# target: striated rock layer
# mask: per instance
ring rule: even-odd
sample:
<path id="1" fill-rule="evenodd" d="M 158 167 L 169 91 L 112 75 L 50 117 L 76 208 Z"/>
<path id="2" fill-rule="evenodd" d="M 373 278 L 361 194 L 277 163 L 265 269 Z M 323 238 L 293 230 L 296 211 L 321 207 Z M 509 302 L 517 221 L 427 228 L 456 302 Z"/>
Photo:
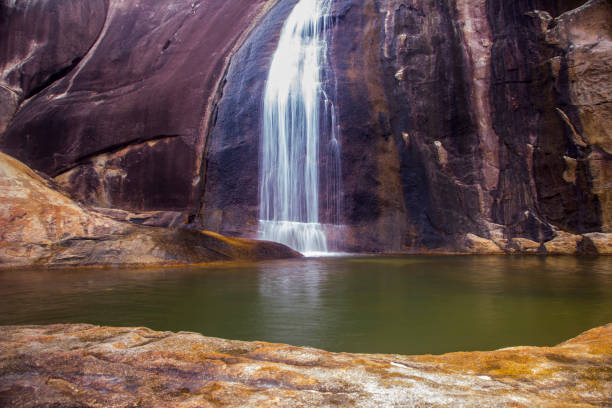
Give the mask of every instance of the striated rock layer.
<path id="1" fill-rule="evenodd" d="M 612 95 L 612 6 L 608 0 L 541 0 L 519 1 L 487 0 L 335 0 L 328 37 L 334 83 L 323 84 L 335 92 L 341 136 L 343 192 L 342 227 L 329 233 L 345 251 L 420 251 L 605 253 L 612 233 Z M 0 1 L 0 149 L 50 176 L 77 200 L 97 207 L 148 213 L 135 217 L 115 211 L 115 215 L 153 225 L 192 225 L 236 236 L 253 237 L 257 234 L 259 157 L 263 88 L 282 24 L 297 0 L 199 0 L 194 2 L 94 0 Z M 331 221 L 326 208 L 319 208 L 323 223 Z M 319 165 L 324 169 L 327 158 L 322 150 Z M 320 203 L 326 203 L 326 190 L 322 187 Z"/>
<path id="2" fill-rule="evenodd" d="M 588 331 L 573 339 L 554 347 L 517 347 L 488 352 L 464 352 L 433 356 L 416 356 L 333 353 L 310 348 L 260 342 L 233 341 L 207 337 L 194 333 L 157 332 L 144 328 L 122 328 L 81 325 L 22 326 L 0 326 L 0 404 L 4 406 L 35 407 L 45 406 L 114 407 L 218 407 L 329 407 L 333 406 L 368 407 L 424 406 L 431 407 L 599 407 L 612 405 L 612 324 Z"/>
<path id="3" fill-rule="evenodd" d="M 182 229 L 172 229 L 141 226 L 119 221 L 82 206 L 55 189 L 51 181 L 42 178 L 22 163 L 0 152 L 0 268 L 24 266 L 160 265 L 176 265 L 242 259 L 249 260 L 292 257 L 300 255 L 280 244 L 236 238 L 228 238 L 212 232 Z"/>

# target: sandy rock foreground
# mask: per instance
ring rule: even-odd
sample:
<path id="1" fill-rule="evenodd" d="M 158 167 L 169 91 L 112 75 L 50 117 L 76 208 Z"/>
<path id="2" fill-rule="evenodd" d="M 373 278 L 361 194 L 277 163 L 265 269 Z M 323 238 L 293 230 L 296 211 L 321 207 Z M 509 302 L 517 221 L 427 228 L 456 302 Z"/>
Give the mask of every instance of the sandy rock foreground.
<path id="1" fill-rule="evenodd" d="M 438 356 L 414 356 L 335 353 L 309 348 L 261 342 L 230 341 L 186 332 L 158 332 L 143 328 L 114 328 L 82 325 L 26 326 L 0 326 L 0 407 L 336 407 L 577 407 L 612 406 L 612 324 L 590 330 L 573 339 L 554 347 L 518 347 L 489 352 L 454 353 Z"/>

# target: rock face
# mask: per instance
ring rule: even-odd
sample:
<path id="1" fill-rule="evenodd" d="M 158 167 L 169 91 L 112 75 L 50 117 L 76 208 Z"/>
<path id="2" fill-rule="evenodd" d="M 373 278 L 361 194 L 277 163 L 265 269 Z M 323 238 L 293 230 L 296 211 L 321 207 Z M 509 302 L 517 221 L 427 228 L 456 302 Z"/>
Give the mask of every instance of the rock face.
<path id="1" fill-rule="evenodd" d="M 328 36 L 334 84 L 341 131 L 344 229 L 334 232 L 344 251 L 441 251 L 546 253 L 604 253 L 612 226 L 612 115 L 611 100 L 612 6 L 608 0 L 544 0 L 524 1 L 480 0 L 335 0 Z M 257 231 L 259 158 L 262 98 L 266 77 L 282 24 L 296 1 L 203 0 L 190 3 L 102 0 L 47 2 L 1 2 L 0 17 L 0 81 L 0 148 L 50 176 L 78 200 L 99 207 L 154 212 L 153 225 L 176 225 L 181 222 L 235 236 L 254 237 Z M 578 235 L 577 244 L 560 250 L 560 234 Z M 325 190 L 321 188 L 321 220 L 327 222 Z M 596 246 L 587 234 L 600 234 Z M 320 166 L 327 161 L 323 150 Z"/>
<path id="2" fill-rule="evenodd" d="M 518 347 L 489 352 L 454 353 L 438 356 L 415 356 L 333 353 L 309 348 L 259 342 L 244 342 L 209 338 L 193 333 L 156 332 L 145 328 L 116 328 L 85 325 L 55 325 L 51 326 L 0 326 L 0 403 L 4 406 L 35 407 L 43 406 L 122 407 L 144 406 L 209 407 L 325 407 L 336 406 L 369 407 L 414 406 L 443 407 L 455 406 L 522 407 L 592 407 L 610 405 L 612 392 L 612 325 L 596 328 L 556 347 Z"/>
<path id="3" fill-rule="evenodd" d="M 609 232 L 610 156 L 606 146 L 612 141 L 604 124 L 609 124 L 611 87 L 609 55 L 611 51 L 610 4 L 603 0 L 592 0 L 577 9 L 581 2 L 546 1 L 516 2 L 456 0 L 436 3 L 413 0 L 339 0 L 334 3 L 334 23 L 328 35 L 338 90 L 337 102 L 340 112 L 344 193 L 345 250 L 390 251 L 439 248 L 480 253 L 513 252 L 537 252 L 531 244 L 526 248 L 511 239 L 526 240 L 547 251 L 541 244 L 555 238 L 561 230 L 571 233 Z M 257 220 L 257 167 L 262 95 L 265 76 L 282 22 L 292 1 L 274 6 L 237 52 L 226 76 L 208 151 L 209 171 L 200 217 L 205 227 L 233 234 L 253 234 Z M 475 243 L 474 237 L 488 242 L 486 246 Z M 579 253 L 575 246 L 560 252 Z"/>
<path id="4" fill-rule="evenodd" d="M 612 71 L 612 63 L 609 58 L 612 42 L 612 6 L 609 2 L 592 0 L 577 9 L 567 12 L 552 21 L 545 13 L 537 15 L 541 25 L 548 24 L 548 28 L 542 32 L 545 40 L 555 51 L 543 65 L 538 73 L 548 80 L 546 84 L 548 97 L 554 96 L 557 106 L 544 115 L 557 115 L 553 120 L 564 124 L 563 132 L 552 130 L 553 118 L 549 117 L 541 121 L 544 130 L 534 159 L 546 165 L 536 168 L 543 214 L 554 223 L 572 232 L 610 231 L 612 204 L 610 200 L 610 177 L 612 145 L 612 133 L 606 125 L 612 117 L 612 86 L 609 79 Z M 557 181 L 560 173 L 564 182 L 552 183 L 553 176 Z"/>
<path id="5" fill-rule="evenodd" d="M 230 234 L 254 237 L 257 231 L 258 215 L 259 173 L 259 158 L 263 93 L 272 56 L 276 48 L 282 26 L 297 0 L 281 1 L 265 15 L 250 35 L 248 39 L 233 56 L 220 90 L 221 97 L 215 108 L 215 121 L 212 125 L 205 154 L 206 177 L 204 183 L 204 192 L 197 218 L 204 228 Z"/>
<path id="6" fill-rule="evenodd" d="M 9 126 L 0 141 L 3 151 L 20 159 L 28 165 L 53 177 L 75 197 L 89 204 L 133 210 L 160 210 L 189 211 L 199 198 L 201 189 L 198 185 L 202 154 L 209 117 L 208 108 L 215 98 L 216 86 L 233 48 L 272 1 L 258 0 L 246 2 L 218 0 L 202 0 L 179 2 L 168 0 L 140 1 L 104 0 L 46 0 L 42 1 L 1 1 L 0 9 L 0 67 L 2 86 L 0 90 L 0 131 Z"/>
<path id="7" fill-rule="evenodd" d="M 204 231 L 147 227 L 121 222 L 86 208 L 54 189 L 52 182 L 44 179 L 16 160 L 0 152 L 0 268 L 28 266 L 159 265 L 186 264 L 239 259 L 266 259 L 299 256 L 295 252 L 279 244 L 227 237 Z"/>

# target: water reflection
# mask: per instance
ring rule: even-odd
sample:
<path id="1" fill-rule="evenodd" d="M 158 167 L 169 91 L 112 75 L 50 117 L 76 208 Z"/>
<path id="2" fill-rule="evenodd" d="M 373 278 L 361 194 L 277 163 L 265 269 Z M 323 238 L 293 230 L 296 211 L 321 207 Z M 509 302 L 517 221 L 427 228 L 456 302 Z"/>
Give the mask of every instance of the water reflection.
<path id="1" fill-rule="evenodd" d="M 326 266 L 324 261 L 314 260 L 296 261 L 267 264 L 259 267 L 257 277 L 260 298 L 257 303 L 257 317 L 258 329 L 262 334 L 269 333 L 276 333 L 277 338 L 288 338 L 292 344 L 301 345 L 306 345 L 305 340 L 312 336 L 325 337 L 335 322 L 334 310 L 324 303 L 329 285 L 327 281 L 331 271 Z"/>
<path id="2" fill-rule="evenodd" d="M 114 325 L 147 326 L 162 330 L 191 330 L 218 337 L 291 343 L 344 351 L 410 353 L 436 353 L 460 350 L 488 349 L 521 344 L 545 345 L 558 343 L 586 329 L 612 321 L 612 262 L 609 258 L 535 257 L 385 257 L 321 258 L 183 269 L 14 271 L 0 272 L 0 324 L 35 324 L 65 322 L 83 322 Z"/>

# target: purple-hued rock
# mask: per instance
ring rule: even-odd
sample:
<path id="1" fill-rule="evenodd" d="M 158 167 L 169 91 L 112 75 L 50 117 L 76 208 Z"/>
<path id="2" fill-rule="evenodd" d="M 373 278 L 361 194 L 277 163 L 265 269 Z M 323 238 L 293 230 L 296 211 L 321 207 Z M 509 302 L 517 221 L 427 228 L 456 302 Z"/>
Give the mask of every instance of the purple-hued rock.
<path id="1" fill-rule="evenodd" d="M 180 2 L 165 0 L 124 2 L 115 0 L 67 1 L 51 1 L 3 3 L 3 28 L 9 31 L 2 38 L 2 49 L 8 50 L 0 61 L 5 70 L 17 59 L 23 64 L 3 78 L 13 90 L 21 91 L 29 100 L 21 105 L 2 138 L 2 149 L 33 167 L 55 177 L 80 200 L 97 205 L 136 210 L 182 210 L 192 207 L 199 195 L 198 181 L 209 106 L 231 51 L 267 4 L 265 0 L 243 2 L 219 0 Z M 34 62 L 27 61 L 26 49 L 35 47 L 44 40 L 49 48 L 33 55 Z M 56 13 L 49 17 L 50 9 L 56 9 Z"/>
<path id="2" fill-rule="evenodd" d="M 252 237 L 256 235 L 258 218 L 260 133 L 262 128 L 263 102 L 263 94 L 271 60 L 276 47 L 283 23 L 297 1 L 291 0 L 277 3 L 251 33 L 245 42 L 233 57 L 221 89 L 222 96 L 216 107 L 215 121 L 209 137 L 205 156 L 206 178 L 198 221 L 210 230 L 223 231 L 228 234 Z"/>
<path id="3" fill-rule="evenodd" d="M 342 152 L 342 228 L 333 233 L 345 251 L 413 251 L 469 249 L 466 242 L 486 242 L 486 246 L 516 252 L 514 237 L 541 245 L 557 236 L 560 229 L 575 234 L 612 231 L 612 208 L 609 181 L 612 170 L 610 27 L 611 4 L 605 0 L 536 0 L 532 1 L 466 0 L 431 2 L 420 0 L 334 0 L 333 23 L 328 31 L 330 59 L 335 76 Z M 255 237 L 258 217 L 259 157 L 263 93 L 269 65 L 283 22 L 297 0 L 279 1 L 208 0 L 176 4 L 168 0 L 120 2 L 113 0 L 2 2 L 0 16 L 0 133 L 0 148 L 52 177 L 77 199 L 101 207 L 188 214 L 186 222 L 231 235 Z M 325 184 L 321 183 L 321 222 L 329 222 Z M 324 169 L 329 158 L 322 150 L 319 165 Z"/>
<path id="4" fill-rule="evenodd" d="M 464 246 L 466 233 L 494 241 L 505 250 L 509 237 L 524 237 L 539 242 L 550 240 L 556 227 L 580 233 L 606 229 L 600 201 L 607 198 L 601 179 L 610 161 L 603 156 L 577 152 L 566 124 L 554 108 L 567 106 L 571 123 L 580 123 L 563 66 L 555 75 L 541 71 L 551 58 L 563 57 L 569 50 L 552 46 L 544 34 L 535 9 L 547 10 L 553 17 L 579 6 L 579 2 L 540 1 L 533 3 L 490 0 L 458 0 L 446 3 L 397 0 L 378 2 L 367 0 L 338 0 L 334 2 L 334 23 L 330 31 L 330 56 L 338 85 L 337 102 L 342 143 L 344 248 L 359 251 L 393 251 L 407 249 L 456 249 Z M 227 74 L 207 155 L 209 162 L 206 190 L 199 217 L 206 227 L 232 234 L 254 235 L 257 219 L 257 165 L 262 97 L 267 68 L 288 4 L 281 4 L 270 13 L 235 56 Z M 605 16 L 609 9 L 603 1 L 591 1 L 587 6 L 595 16 Z M 574 180 L 565 181 L 571 160 L 577 161 Z M 584 31 L 579 18 L 569 18 L 568 27 Z M 588 29 L 607 36 L 605 28 L 594 23 Z M 591 80 L 585 92 L 602 93 Z M 325 201 L 325 188 L 320 189 L 321 201 Z M 321 208 L 321 220 L 326 221 L 325 209 Z M 591 175 L 593 165 L 600 176 Z M 561 89 L 551 89 L 552 80 Z M 327 158 L 321 153 L 322 166 Z"/>

